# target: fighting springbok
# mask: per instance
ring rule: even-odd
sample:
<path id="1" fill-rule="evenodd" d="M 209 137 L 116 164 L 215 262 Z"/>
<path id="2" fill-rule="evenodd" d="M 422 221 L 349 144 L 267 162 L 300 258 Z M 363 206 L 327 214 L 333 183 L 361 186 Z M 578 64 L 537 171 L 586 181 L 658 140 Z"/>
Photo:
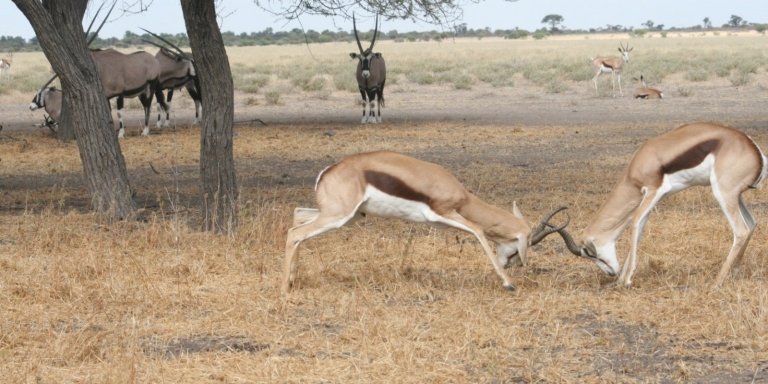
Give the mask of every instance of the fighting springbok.
<path id="1" fill-rule="evenodd" d="M 6 58 L 0 58 L 0 80 L 10 80 L 12 77 L 11 69 L 13 60 L 13 54 L 11 51 Z"/>
<path id="2" fill-rule="evenodd" d="M 559 231 L 570 251 L 576 255 L 592 259 L 603 271 L 612 276 L 618 275 L 620 266 L 616 255 L 615 242 L 627 226 L 631 224 L 631 248 L 617 281 L 617 285 L 630 286 L 637 264 L 638 244 L 643 233 L 644 226 L 652 210 L 663 197 L 696 185 L 710 185 L 715 196 L 733 231 L 733 242 L 729 253 L 715 281 L 715 286 L 720 286 L 727 277 L 732 267 L 740 262 L 756 225 L 755 221 L 742 200 L 742 193 L 749 189 L 758 188 L 766 176 L 768 159 L 751 138 L 736 129 L 713 123 L 691 123 L 649 140 L 638 149 L 615 187 L 601 207 L 596 216 L 583 232 L 582 240 L 577 244 L 565 229 Z"/>
<path id="3" fill-rule="evenodd" d="M 634 98 L 638 99 L 662 99 L 663 95 L 662 91 L 652 87 L 648 87 L 642 74 L 639 79 L 633 79 L 638 81 L 638 86 L 634 92 Z"/>
<path id="4" fill-rule="evenodd" d="M 393 152 L 381 151 L 351 155 L 319 172 L 315 186 L 316 198 L 319 209 L 295 208 L 293 226 L 287 231 L 282 289 L 283 296 L 291 290 L 296 274 L 296 263 L 299 245 L 303 241 L 344 225 L 367 214 L 455 228 L 465 231 L 475 236 L 508 290 L 515 290 L 512 280 L 504 268 L 513 260 L 515 264 L 526 265 L 528 247 L 541 241 L 549 234 L 565 227 L 566 223 L 556 228 L 548 223 L 551 218 L 565 207 L 552 211 L 533 232 L 515 203 L 511 213 L 486 203 L 470 192 L 446 169 L 438 165 Z M 496 254 L 491 247 L 491 242 L 496 243 Z"/>
<path id="5" fill-rule="evenodd" d="M 165 104 L 159 84 L 160 65 L 153 55 L 142 51 L 126 54 L 111 49 L 98 49 L 90 51 L 102 83 L 104 94 L 110 100 L 117 97 L 117 114 L 119 121 L 118 138 L 124 137 L 125 130 L 122 114 L 125 98 L 138 97 L 144 109 L 144 124 L 142 135 L 145 136 L 149 134 L 149 118 L 151 110 L 152 98 L 157 95 L 159 104 Z M 43 107 L 55 119 L 51 110 L 61 111 L 61 105 L 53 104 L 56 102 L 61 103 L 61 98 L 45 98 L 52 94 L 46 86 L 58 76 L 54 76 L 38 92 L 30 105 L 31 111 Z"/>
<path id="6" fill-rule="evenodd" d="M 377 15 L 375 21 L 375 27 L 372 40 L 370 46 L 364 50 L 361 44 L 356 27 L 356 22 L 353 14 L 353 29 L 359 51 L 359 53 L 351 52 L 350 57 L 354 59 L 358 59 L 358 63 L 356 71 L 356 77 L 362 98 L 363 108 L 363 114 L 361 123 L 381 123 L 381 108 L 384 104 L 384 89 L 386 78 L 386 68 L 384 59 L 381 53 L 372 51 L 378 34 L 378 24 L 379 16 Z M 374 115 L 374 100 L 377 105 L 378 115 Z M 369 115 L 366 117 L 366 103 L 369 107 Z"/>
<path id="7" fill-rule="evenodd" d="M 623 96 L 623 93 L 621 83 L 621 74 L 624 64 L 630 61 L 629 55 L 633 48 L 630 48 L 628 44 L 625 48 L 620 41 L 620 46 L 618 49 L 621 54 L 621 57 L 615 56 L 609 56 L 605 57 L 599 56 L 595 58 L 591 58 L 592 64 L 596 71 L 596 73 L 593 78 L 596 94 L 598 94 L 597 80 L 602 73 L 612 73 L 613 96 L 615 97 L 616 77 L 618 77 L 620 95 Z"/>

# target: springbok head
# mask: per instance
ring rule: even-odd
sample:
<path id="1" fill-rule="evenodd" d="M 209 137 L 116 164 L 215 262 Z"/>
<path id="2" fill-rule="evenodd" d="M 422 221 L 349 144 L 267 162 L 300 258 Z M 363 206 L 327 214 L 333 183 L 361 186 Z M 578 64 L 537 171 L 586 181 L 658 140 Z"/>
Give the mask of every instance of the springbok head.
<path id="1" fill-rule="evenodd" d="M 360 41 L 356 27 L 356 21 L 353 14 L 353 29 L 359 51 L 359 53 L 354 52 L 350 53 L 350 57 L 354 59 L 358 59 L 362 64 L 362 76 L 366 79 L 370 77 L 370 62 L 374 55 L 373 50 L 375 42 L 377 37 L 378 31 L 378 25 L 379 17 L 377 13 L 375 21 L 375 27 L 373 37 L 370 46 L 364 50 Z"/>
<path id="2" fill-rule="evenodd" d="M 628 63 L 630 60 L 629 53 L 634 49 L 629 47 L 629 43 L 625 48 L 621 42 L 620 41 L 620 46 L 618 50 L 622 55 L 624 62 Z"/>

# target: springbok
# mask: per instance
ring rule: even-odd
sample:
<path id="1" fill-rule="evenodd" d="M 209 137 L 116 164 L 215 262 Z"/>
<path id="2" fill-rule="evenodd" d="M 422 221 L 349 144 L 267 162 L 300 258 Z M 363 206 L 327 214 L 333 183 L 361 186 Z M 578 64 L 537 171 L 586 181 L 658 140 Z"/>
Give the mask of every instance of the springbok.
<path id="1" fill-rule="evenodd" d="M 615 56 L 609 56 L 605 57 L 599 56 L 595 58 L 591 58 L 592 64 L 596 71 L 596 73 L 593 80 L 596 92 L 596 96 L 598 94 L 597 78 L 603 73 L 612 73 L 613 96 L 615 97 L 616 77 L 618 76 L 620 95 L 623 96 L 621 81 L 621 74 L 624 64 L 630 61 L 629 55 L 633 48 L 630 48 L 628 44 L 625 48 L 620 41 L 620 46 L 618 49 L 621 54 L 621 57 Z"/>
<path id="2" fill-rule="evenodd" d="M 11 70 L 13 59 L 13 54 L 11 51 L 6 58 L 0 58 L 0 80 L 8 80 L 12 79 L 12 75 Z"/>
<path id="3" fill-rule="evenodd" d="M 350 57 L 354 59 L 358 59 L 358 63 L 356 71 L 356 77 L 362 98 L 363 108 L 363 114 L 361 123 L 381 123 L 381 108 L 384 104 L 384 89 L 386 78 L 386 68 L 384 59 L 381 53 L 372 51 L 378 34 L 378 23 L 379 17 L 377 13 L 375 21 L 375 27 L 372 40 L 370 45 L 367 49 L 363 50 L 356 27 L 356 22 L 353 14 L 353 29 L 359 51 L 359 53 L 351 52 Z M 374 115 L 374 101 L 376 101 L 378 113 L 378 117 Z M 369 107 L 369 115 L 366 117 L 366 100 Z"/>
<path id="4" fill-rule="evenodd" d="M 319 209 L 305 208 L 295 208 L 293 226 L 288 230 L 285 249 L 284 272 L 281 290 L 284 296 L 291 290 L 296 274 L 296 263 L 299 245 L 303 241 L 344 225 L 367 214 L 455 228 L 465 231 L 475 236 L 508 290 L 516 289 L 505 269 L 513 260 L 515 264 L 527 265 L 527 247 L 538 243 L 550 234 L 565 227 L 568 223 L 556 228 L 548 224 L 549 219 L 565 207 L 553 210 L 533 232 L 514 202 L 511 213 L 486 203 L 470 192 L 446 169 L 438 165 L 393 152 L 380 151 L 351 155 L 319 172 L 315 186 L 316 197 Z M 496 243 L 496 255 L 492 250 L 490 242 Z"/>
<path id="5" fill-rule="evenodd" d="M 634 98 L 639 99 L 662 99 L 663 95 L 662 91 L 652 87 L 648 87 L 644 80 L 643 74 L 639 79 L 633 79 L 638 81 L 638 86 L 634 92 Z"/>
<path id="6" fill-rule="evenodd" d="M 150 133 L 148 126 L 152 100 L 153 96 L 157 95 L 159 104 L 165 104 L 159 84 L 160 65 L 153 55 L 142 51 L 124 54 L 113 49 L 98 49 L 90 51 L 102 83 L 104 93 L 108 100 L 117 97 L 117 114 L 119 121 L 118 137 L 123 138 L 125 132 L 122 114 L 125 98 L 138 97 L 144 109 L 144 127 L 141 135 L 146 136 Z M 48 86 L 58 75 L 54 75 L 38 92 L 30 105 L 30 110 L 44 108 L 55 119 L 49 110 L 56 110 L 61 111 L 61 106 L 54 104 L 57 100 L 61 103 L 60 97 L 47 100 L 45 96 L 50 94 Z"/>
<path id="7" fill-rule="evenodd" d="M 193 124 L 197 124 L 200 118 L 201 96 L 197 86 L 197 82 L 194 64 L 188 57 L 192 55 L 182 56 L 166 48 L 160 48 L 155 57 L 160 66 L 160 70 L 159 81 L 161 90 L 168 90 L 166 99 L 164 97 L 166 109 L 163 110 L 163 105 L 158 98 L 158 114 L 157 127 L 165 126 L 169 125 L 171 103 L 174 91 L 184 86 L 195 104 L 195 118 Z M 161 121 L 161 117 L 165 117 Z"/>
<path id="8" fill-rule="evenodd" d="M 733 231 L 733 242 L 729 253 L 716 279 L 715 286 L 720 286 L 728 276 L 732 267 L 740 262 L 756 225 L 755 221 L 742 200 L 741 194 L 748 189 L 758 188 L 766 176 L 768 159 L 751 138 L 736 129 L 713 123 L 693 123 L 682 126 L 647 141 L 638 149 L 615 187 L 601 207 L 596 216 L 586 228 L 578 244 L 565 229 L 559 231 L 570 251 L 576 255 L 591 259 L 607 274 L 614 276 L 618 274 L 620 265 L 616 255 L 615 242 L 629 224 L 632 228 L 630 252 L 616 283 L 620 285 L 631 286 L 637 263 L 638 244 L 641 238 L 645 224 L 652 210 L 663 197 L 693 186 L 709 184 Z"/>

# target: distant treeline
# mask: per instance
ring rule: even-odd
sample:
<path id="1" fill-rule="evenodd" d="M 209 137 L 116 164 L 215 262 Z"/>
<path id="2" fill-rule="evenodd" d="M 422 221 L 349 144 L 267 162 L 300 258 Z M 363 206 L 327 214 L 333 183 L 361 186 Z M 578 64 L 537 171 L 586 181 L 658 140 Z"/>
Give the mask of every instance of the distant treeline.
<path id="1" fill-rule="evenodd" d="M 528 38 L 541 39 L 553 34 L 614 33 L 621 32 L 634 34 L 640 37 L 651 31 L 657 32 L 719 30 L 715 28 L 706 28 L 699 25 L 685 28 L 653 29 L 638 29 L 616 25 L 609 25 L 603 28 L 592 28 L 588 30 L 572 30 L 568 29 L 553 31 L 544 28 L 532 31 L 517 28 L 513 29 L 475 29 L 467 28 L 466 24 L 462 24 L 449 31 L 399 32 L 395 30 L 380 33 L 378 39 L 398 42 L 437 41 L 460 37 L 502 37 L 508 39 L 523 39 Z M 298 28 L 290 31 L 274 31 L 271 27 L 259 32 L 243 33 L 223 32 L 223 38 L 226 46 L 253 46 L 337 42 L 354 42 L 353 31 L 334 31 L 326 30 L 319 32 L 312 30 L 304 31 Z M 95 48 L 110 47 L 124 48 L 149 45 L 142 40 L 151 38 L 146 34 L 137 34 L 127 30 L 122 38 L 97 38 L 91 46 Z M 40 47 L 36 38 L 27 39 L 11 36 L 0 36 L 0 52 L 39 51 Z M 185 33 L 160 35 L 181 47 L 188 47 L 188 40 Z M 729 27 L 728 30 L 741 29 L 755 29 L 764 34 L 767 24 L 751 24 L 737 27 Z M 361 41 L 371 41 L 373 30 L 359 33 Z"/>

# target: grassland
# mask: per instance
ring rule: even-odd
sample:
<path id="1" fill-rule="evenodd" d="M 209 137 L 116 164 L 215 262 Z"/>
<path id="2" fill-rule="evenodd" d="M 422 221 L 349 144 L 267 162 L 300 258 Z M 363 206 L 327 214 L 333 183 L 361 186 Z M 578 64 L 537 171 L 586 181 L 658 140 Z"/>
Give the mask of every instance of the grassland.
<path id="1" fill-rule="evenodd" d="M 254 382 L 481 382 L 485 383 L 744 382 L 768 381 L 768 244 L 764 224 L 768 214 L 768 195 L 760 190 L 745 196 L 760 224 L 742 263 L 721 290 L 710 286 L 730 246 L 731 232 L 708 189 L 692 189 L 666 199 L 652 215 L 640 251 L 640 264 L 633 289 L 613 289 L 596 266 L 570 256 L 555 237 L 533 248 L 530 266 L 513 272 L 518 292 L 507 293 L 474 240 L 463 233 L 371 218 L 303 244 L 296 287 L 287 303 L 278 295 L 284 238 L 295 206 L 314 206 L 311 188 L 316 172 L 347 153 L 390 148 L 444 165 L 481 198 L 506 208 L 516 201 L 531 222 L 559 204 L 570 206 L 572 233 L 584 228 L 639 143 L 674 126 L 658 116 L 674 121 L 715 108 L 721 120 L 738 126 L 768 149 L 764 98 L 766 73 L 765 36 L 674 36 L 630 40 L 635 49 L 630 69 L 667 88 L 691 90 L 686 98 L 674 92 L 664 104 L 594 96 L 586 56 L 615 51 L 615 40 L 474 41 L 451 43 L 381 43 L 393 79 L 387 112 L 396 122 L 359 127 L 348 84 L 351 63 L 343 57 L 351 46 L 332 44 L 312 48 L 316 62 L 303 47 L 234 48 L 229 52 L 236 78 L 238 115 L 257 111 L 265 122 L 285 109 L 287 117 L 311 105 L 325 106 L 341 100 L 340 113 L 352 116 L 349 123 L 291 121 L 236 129 L 235 152 L 241 189 L 241 229 L 228 238 L 197 231 L 199 129 L 181 125 L 174 131 L 157 132 L 148 139 L 130 136 L 121 143 L 143 220 L 104 224 L 89 212 L 76 144 L 58 142 L 42 130 L 4 130 L 0 136 L 0 352 L 1 381 L 14 383 L 111 382 L 245 383 Z M 486 94 L 526 97 L 507 101 L 510 123 L 462 121 L 401 121 L 398 112 L 421 97 L 432 92 L 463 97 Z M 14 110 L 23 107 L 35 75 L 19 69 L 1 97 L 0 121 L 30 117 Z M 694 59 L 701 59 L 706 79 L 686 78 Z M 748 67 L 748 83 L 736 87 L 728 77 Z M 471 90 L 453 84 L 456 73 L 465 74 Z M 278 92 L 283 101 L 262 103 L 268 92 Z M 566 88 L 552 93 L 547 73 Z M 419 84 L 419 71 L 438 79 L 433 83 Z M 39 58 L 17 54 L 16 61 L 39 62 Z M 444 108 L 482 108 L 469 102 Z M 525 111 L 550 108 L 549 117 Z M 619 256 L 627 253 L 626 238 L 620 242 Z M 715 72 L 719 67 L 731 67 L 727 77 Z M 589 124 L 575 110 L 587 110 Z M 624 118 L 626 110 L 642 111 Z"/>

